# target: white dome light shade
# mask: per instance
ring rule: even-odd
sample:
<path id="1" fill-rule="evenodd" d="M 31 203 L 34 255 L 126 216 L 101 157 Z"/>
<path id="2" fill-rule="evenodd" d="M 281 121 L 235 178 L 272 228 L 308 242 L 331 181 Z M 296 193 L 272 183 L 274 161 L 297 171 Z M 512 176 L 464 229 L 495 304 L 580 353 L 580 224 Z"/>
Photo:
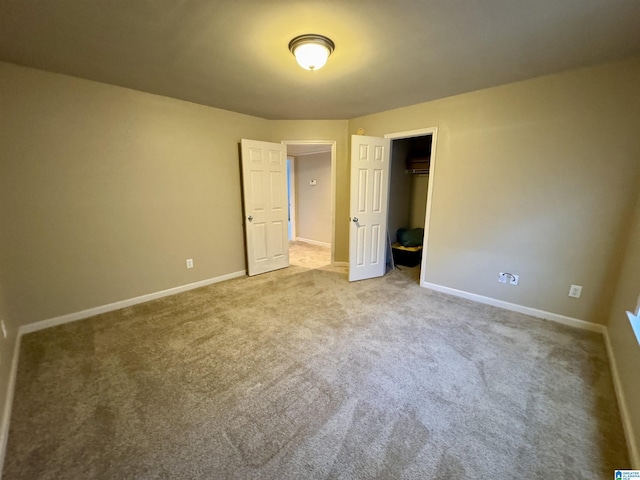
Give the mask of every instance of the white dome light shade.
<path id="1" fill-rule="evenodd" d="M 320 35 L 311 34 L 295 37 L 289 44 L 289 48 L 296 58 L 297 63 L 303 68 L 309 70 L 317 70 L 323 67 L 326 63 L 329 56 L 333 51 L 335 47 L 334 43 L 326 37 Z"/>
<path id="2" fill-rule="evenodd" d="M 309 43 L 298 46 L 295 50 L 294 53 L 297 63 L 303 68 L 310 70 L 317 70 L 323 67 L 327 62 L 330 51 L 321 45 Z"/>

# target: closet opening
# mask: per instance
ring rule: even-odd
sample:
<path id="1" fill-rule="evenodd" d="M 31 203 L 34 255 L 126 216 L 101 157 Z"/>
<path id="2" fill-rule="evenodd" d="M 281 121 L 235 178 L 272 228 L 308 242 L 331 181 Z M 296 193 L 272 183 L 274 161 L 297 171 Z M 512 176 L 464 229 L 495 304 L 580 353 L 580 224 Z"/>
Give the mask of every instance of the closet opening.
<path id="1" fill-rule="evenodd" d="M 392 140 L 391 143 L 387 228 L 390 246 L 387 250 L 387 269 L 395 268 L 410 276 L 417 283 L 422 285 L 430 209 L 431 190 L 433 183 L 433 167 L 436 129 L 425 129 L 417 131 L 385 135 Z"/>

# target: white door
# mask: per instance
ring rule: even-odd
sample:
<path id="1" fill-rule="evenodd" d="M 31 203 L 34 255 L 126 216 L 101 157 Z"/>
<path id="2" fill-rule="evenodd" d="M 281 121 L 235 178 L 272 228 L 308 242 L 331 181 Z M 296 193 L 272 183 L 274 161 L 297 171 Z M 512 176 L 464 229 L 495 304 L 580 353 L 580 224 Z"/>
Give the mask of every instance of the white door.
<path id="1" fill-rule="evenodd" d="M 390 160 L 390 139 L 355 135 L 352 137 L 351 160 L 351 177 L 349 259 L 349 281 L 378 277 L 384 275 L 386 266 L 387 219 Z"/>
<path id="2" fill-rule="evenodd" d="M 245 233 L 247 253 L 247 271 L 249 276 L 271 271 L 289 266 L 288 230 L 288 211 L 286 157 L 286 145 L 242 139 L 241 144 L 243 189 L 245 216 Z"/>

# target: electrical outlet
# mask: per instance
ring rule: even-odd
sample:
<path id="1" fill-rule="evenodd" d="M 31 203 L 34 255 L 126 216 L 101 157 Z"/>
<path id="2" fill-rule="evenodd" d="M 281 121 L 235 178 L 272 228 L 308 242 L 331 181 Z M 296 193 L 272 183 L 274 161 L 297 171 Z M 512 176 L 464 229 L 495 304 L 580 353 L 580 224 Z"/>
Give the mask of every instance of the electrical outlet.
<path id="1" fill-rule="evenodd" d="M 510 277 L 510 282 L 508 282 L 512 285 L 518 285 L 519 283 L 519 275 L 511 274 Z"/>
<path id="2" fill-rule="evenodd" d="M 187 259 L 186 262 L 186 266 L 189 270 L 190 269 L 194 267 L 193 259 Z"/>
<path id="3" fill-rule="evenodd" d="M 0 325 L 2 330 L 3 338 L 7 338 L 7 332 L 6 327 L 3 319 L 1 322 L 0 320 Z"/>
<path id="4" fill-rule="evenodd" d="M 576 285 L 571 285 L 570 288 L 568 296 L 575 298 L 581 298 L 582 286 Z"/>
<path id="5" fill-rule="evenodd" d="M 506 274 L 500 271 L 498 279 L 499 283 L 507 283 L 508 278 Z"/>

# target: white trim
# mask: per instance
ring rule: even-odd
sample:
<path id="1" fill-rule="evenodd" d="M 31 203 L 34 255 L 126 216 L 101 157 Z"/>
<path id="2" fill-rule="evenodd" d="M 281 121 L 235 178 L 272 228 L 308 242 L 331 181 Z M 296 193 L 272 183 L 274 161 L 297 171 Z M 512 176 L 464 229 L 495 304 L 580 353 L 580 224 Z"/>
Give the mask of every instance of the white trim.
<path id="1" fill-rule="evenodd" d="M 437 156 L 436 152 L 438 127 L 429 127 L 408 131 L 385 134 L 384 137 L 394 140 L 432 135 L 429 175 L 427 196 L 425 214 L 425 223 L 423 241 L 423 248 L 421 261 L 420 278 L 420 285 L 426 281 L 426 265 L 428 254 L 428 245 L 430 226 L 435 174 Z"/>
<path id="2" fill-rule="evenodd" d="M 18 330 L 14 344 L 9 377 L 5 399 L 5 405 L 2 413 L 2 417 L 0 425 L 0 479 L 2 478 L 6 449 L 8 439 L 10 420 L 14 394 L 17 371 L 21 338 L 20 330 Z"/>
<path id="3" fill-rule="evenodd" d="M 333 265 L 335 258 L 336 228 L 336 189 L 337 175 L 336 154 L 337 142 L 334 140 L 282 140 L 281 143 L 285 145 L 301 145 L 322 144 L 331 145 L 331 223 L 332 227 L 331 240 L 331 261 Z"/>
<path id="4" fill-rule="evenodd" d="M 77 312 L 56 317 L 24 325 L 19 328 L 19 334 L 29 333 L 56 326 L 87 318 L 104 313 L 116 310 L 168 296 L 220 282 L 245 276 L 247 271 L 243 270 L 228 274 L 184 285 L 128 299 L 100 306 Z"/>
<path id="5" fill-rule="evenodd" d="M 294 158 L 296 157 L 312 155 L 320 154 L 324 153 L 328 153 L 332 150 L 329 148 L 327 149 L 318 151 L 301 153 L 293 155 L 287 155 Z M 290 144 L 293 142 L 288 142 L 286 143 Z"/>
<path id="6" fill-rule="evenodd" d="M 399 139 L 415 137 L 424 136 L 437 132 L 437 127 L 427 127 L 429 128 L 424 128 L 407 131 L 390 133 L 384 135 L 384 138 L 395 139 Z"/>
<path id="7" fill-rule="evenodd" d="M 432 129 L 433 130 L 432 137 L 430 163 L 428 184 L 427 199 L 425 217 L 425 222 L 422 257 L 421 261 L 420 282 L 426 281 L 426 274 L 427 270 L 426 265 L 428 254 L 428 242 L 430 234 L 430 228 L 432 205 L 437 157 L 436 153 L 437 137 L 437 126 Z"/>
<path id="8" fill-rule="evenodd" d="M 322 242 L 314 240 L 304 238 L 300 237 L 296 237 L 295 240 L 301 242 L 319 246 L 327 247 L 331 247 L 331 243 Z"/>
<path id="9" fill-rule="evenodd" d="M 287 155 L 287 159 L 290 163 L 291 166 L 290 171 L 290 177 L 288 180 L 290 183 L 289 187 L 290 191 L 290 198 L 287 199 L 290 203 L 290 211 L 291 235 L 291 239 L 295 239 L 297 235 L 296 212 L 297 205 L 297 201 L 295 172 L 295 157 Z"/>
<path id="10" fill-rule="evenodd" d="M 516 304 L 511 303 L 496 299 L 435 284 L 423 281 L 420 286 L 481 303 L 501 308 L 552 321 L 566 325 L 603 334 L 607 330 L 604 325 L 594 323 L 558 314 Z"/>
<path id="11" fill-rule="evenodd" d="M 640 469 L 640 453 L 638 449 L 638 445 L 634 436 L 628 407 L 620 379 L 616 360 L 608 332 L 606 327 L 604 333 L 605 344 L 610 363 L 614 386 L 626 441 L 632 469 Z"/>

